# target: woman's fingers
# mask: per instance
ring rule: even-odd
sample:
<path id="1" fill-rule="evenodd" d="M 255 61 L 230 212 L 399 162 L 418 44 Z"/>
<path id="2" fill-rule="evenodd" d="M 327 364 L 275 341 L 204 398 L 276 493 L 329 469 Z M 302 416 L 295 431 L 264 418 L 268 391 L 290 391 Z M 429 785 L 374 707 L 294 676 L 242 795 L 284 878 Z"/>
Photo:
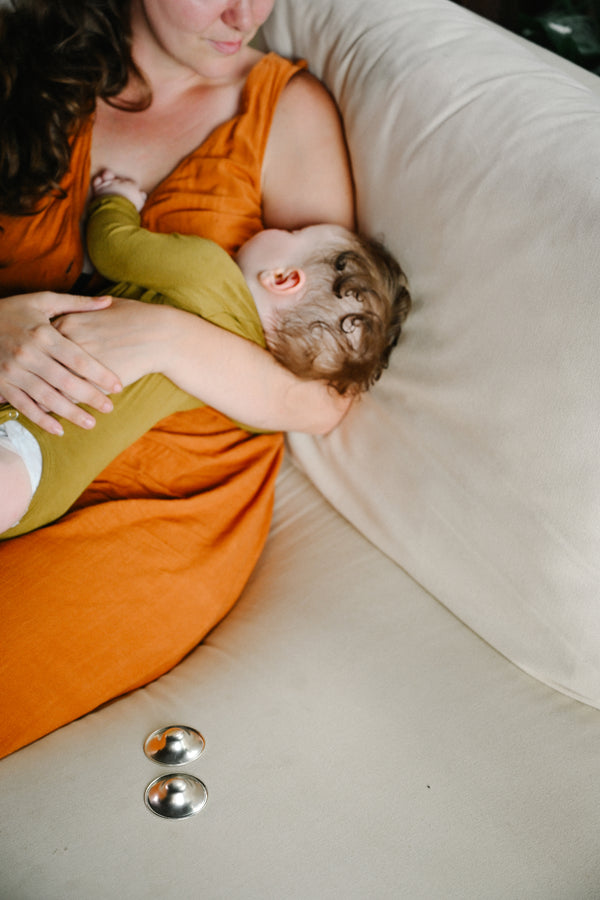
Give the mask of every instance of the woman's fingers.
<path id="1" fill-rule="evenodd" d="M 105 411 L 107 404 L 105 394 L 119 392 L 122 388 L 120 381 L 115 373 L 51 326 L 52 330 L 51 351 L 52 362 L 60 363 L 60 368 L 55 370 L 52 366 L 52 376 L 49 381 L 62 392 L 79 402 L 83 402 L 100 411 Z"/>
<path id="2" fill-rule="evenodd" d="M 63 430 L 60 423 L 28 396 L 24 391 L 15 388 L 7 391 L 4 399 L 41 428 L 52 434 L 61 435 Z"/>
<path id="3" fill-rule="evenodd" d="M 61 429 L 49 413 L 53 413 L 66 419 L 83 428 L 92 428 L 95 423 L 93 416 L 77 404 L 84 403 L 90 407 L 104 413 L 112 411 L 112 404 L 108 396 L 87 382 L 69 373 L 56 363 L 46 363 L 44 369 L 59 388 L 38 375 L 30 372 L 21 375 L 18 383 L 6 383 L 3 389 L 5 400 L 41 427 L 52 433 L 60 433 Z"/>
<path id="4" fill-rule="evenodd" d="M 50 320 L 57 316 L 71 312 L 87 312 L 105 308 L 111 305 L 113 299 L 108 295 L 94 297 L 65 294 L 44 291 L 31 295 L 26 295 L 31 298 L 36 309 L 42 314 L 45 319 Z"/>
<path id="5" fill-rule="evenodd" d="M 120 381 L 113 372 L 64 336 L 50 324 L 42 324 L 30 333 L 31 340 L 16 349 L 13 358 L 5 362 L 3 369 L 3 378 L 27 389 L 28 375 L 37 375 L 46 383 L 73 398 L 78 402 L 85 402 L 99 410 L 105 408 L 102 393 L 113 393 L 120 390 Z"/>
<path id="6" fill-rule="evenodd" d="M 0 396 L 45 430 L 57 434 L 59 426 L 49 413 L 61 416 L 82 427 L 93 427 L 95 419 L 77 405 L 83 403 L 98 411 L 109 412 L 113 406 L 106 394 L 119 391 L 121 386 L 116 374 L 60 333 L 51 323 L 51 319 L 68 312 L 96 311 L 111 305 L 111 297 L 91 298 L 42 292 L 0 301 L 0 325 L 4 325 L 0 345 Z"/>

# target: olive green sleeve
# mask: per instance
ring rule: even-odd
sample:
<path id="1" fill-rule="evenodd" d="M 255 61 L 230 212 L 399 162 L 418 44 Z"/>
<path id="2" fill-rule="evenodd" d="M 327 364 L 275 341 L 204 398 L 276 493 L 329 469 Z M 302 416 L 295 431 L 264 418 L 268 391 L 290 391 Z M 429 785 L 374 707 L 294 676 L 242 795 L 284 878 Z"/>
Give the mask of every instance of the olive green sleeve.
<path id="1" fill-rule="evenodd" d="M 253 300 L 241 270 L 226 252 L 214 242 L 196 235 L 164 234 L 151 232 L 140 226 L 140 215 L 130 201 L 120 196 L 112 195 L 98 198 L 91 205 L 87 228 L 88 251 L 93 264 L 103 276 L 114 282 L 125 282 L 135 284 L 164 296 L 164 301 L 189 310 L 218 325 L 264 345 L 264 338 Z"/>

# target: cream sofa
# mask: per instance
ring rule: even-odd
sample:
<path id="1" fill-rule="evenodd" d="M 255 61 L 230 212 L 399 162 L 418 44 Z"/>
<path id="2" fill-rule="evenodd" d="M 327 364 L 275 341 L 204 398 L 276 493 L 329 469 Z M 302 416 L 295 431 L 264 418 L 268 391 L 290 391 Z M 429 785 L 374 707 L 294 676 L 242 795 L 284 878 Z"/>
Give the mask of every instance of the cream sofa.
<path id="1" fill-rule="evenodd" d="M 360 225 L 384 237 L 408 270 L 415 306 L 389 371 L 369 396 L 326 439 L 292 435 L 279 484 L 273 527 L 264 555 L 237 607 L 189 658 L 160 680 L 43 739 L 1 762 L 0 895 L 5 900 L 84 900 L 198 897 L 229 900 L 379 898 L 438 900 L 580 900 L 600 897 L 600 472 L 598 448 L 600 433 L 600 81 L 443 0 L 279 0 L 263 37 L 282 54 L 305 57 L 334 93 L 343 111 L 356 179 Z M 141 749 L 149 732 L 171 724 L 194 725 L 206 739 L 205 753 L 183 769 L 206 784 L 209 800 L 200 814 L 177 822 L 155 816 L 144 805 L 144 789 L 161 771 Z"/>

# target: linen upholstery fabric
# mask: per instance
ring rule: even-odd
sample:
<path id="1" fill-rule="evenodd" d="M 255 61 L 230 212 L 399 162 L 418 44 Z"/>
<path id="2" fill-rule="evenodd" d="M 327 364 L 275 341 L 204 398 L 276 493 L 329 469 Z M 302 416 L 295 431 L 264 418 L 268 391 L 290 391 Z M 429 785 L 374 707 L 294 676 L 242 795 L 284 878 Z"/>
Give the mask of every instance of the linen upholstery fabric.
<path id="1" fill-rule="evenodd" d="M 600 265 L 600 104 L 596 78 L 573 79 L 567 65 L 549 66 L 543 56 L 467 12 L 441 0 L 381 0 L 375 5 L 355 0 L 279 0 L 265 30 L 267 41 L 282 54 L 309 56 L 311 69 L 329 85 L 342 110 L 355 173 L 360 227 L 384 237 L 409 274 L 415 305 L 388 373 L 333 434 L 322 439 L 293 435 L 288 442 L 296 460 L 340 512 L 469 626 L 511 660 L 546 683 L 595 706 L 600 706 L 600 479 L 598 445 L 600 434 L 600 317 L 597 312 Z"/>

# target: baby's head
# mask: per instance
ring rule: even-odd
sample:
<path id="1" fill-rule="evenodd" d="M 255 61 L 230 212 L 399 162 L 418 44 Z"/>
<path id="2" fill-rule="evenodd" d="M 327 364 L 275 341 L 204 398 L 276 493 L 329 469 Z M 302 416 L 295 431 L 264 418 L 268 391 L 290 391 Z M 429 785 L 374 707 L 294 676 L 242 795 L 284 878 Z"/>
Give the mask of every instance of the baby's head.
<path id="1" fill-rule="evenodd" d="M 238 251 L 237 259 L 254 297 L 269 349 L 281 363 L 301 378 L 324 380 L 342 394 L 357 394 L 368 389 L 380 376 L 398 339 L 411 302 L 406 279 L 398 263 L 379 242 L 354 234 L 336 225 L 316 225 L 292 232 L 271 229 L 259 232 Z"/>

